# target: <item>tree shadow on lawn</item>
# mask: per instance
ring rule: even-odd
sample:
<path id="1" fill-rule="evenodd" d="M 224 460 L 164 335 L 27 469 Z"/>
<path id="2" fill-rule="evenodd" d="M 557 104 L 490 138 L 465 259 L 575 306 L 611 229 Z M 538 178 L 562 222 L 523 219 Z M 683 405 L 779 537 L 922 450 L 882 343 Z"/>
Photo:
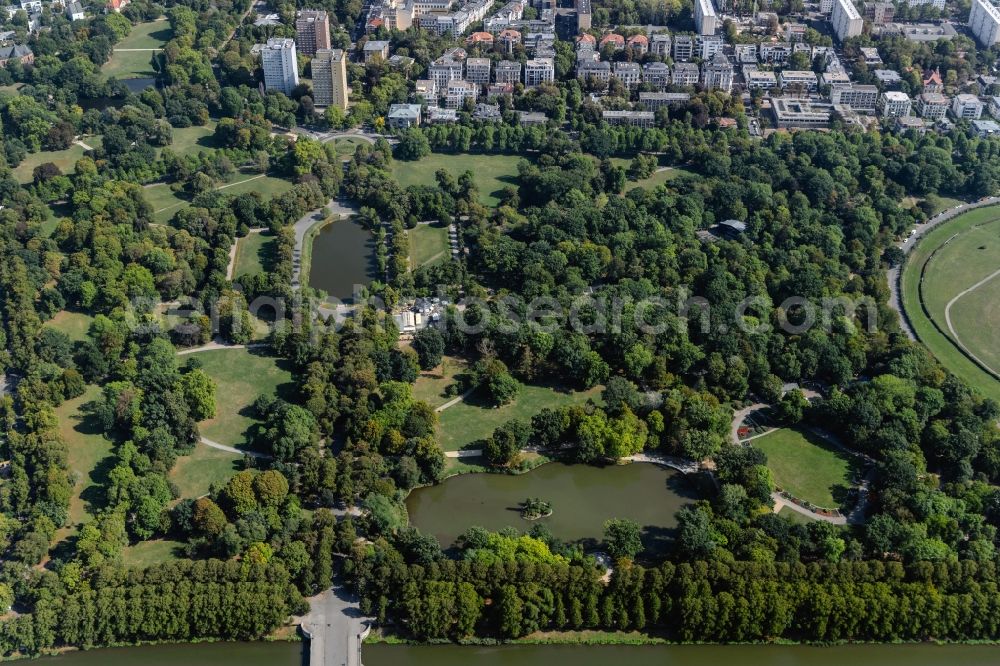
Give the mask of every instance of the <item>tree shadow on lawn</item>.
<path id="1" fill-rule="evenodd" d="M 169 27 L 165 27 L 149 34 L 149 37 L 158 41 L 164 43 L 168 41 L 173 38 L 173 29 Z"/>
<path id="2" fill-rule="evenodd" d="M 112 454 L 102 458 L 88 474 L 89 480 L 93 485 L 83 490 L 80 496 L 85 503 L 85 509 L 89 514 L 93 514 L 98 510 L 106 506 L 106 496 L 103 489 L 107 485 L 110 473 L 117 463 L 117 457 Z M 95 436 L 106 437 L 97 417 L 92 413 L 97 402 L 91 401 L 81 406 L 81 414 L 73 417 L 77 424 L 73 425 L 73 430 L 87 437 Z"/>

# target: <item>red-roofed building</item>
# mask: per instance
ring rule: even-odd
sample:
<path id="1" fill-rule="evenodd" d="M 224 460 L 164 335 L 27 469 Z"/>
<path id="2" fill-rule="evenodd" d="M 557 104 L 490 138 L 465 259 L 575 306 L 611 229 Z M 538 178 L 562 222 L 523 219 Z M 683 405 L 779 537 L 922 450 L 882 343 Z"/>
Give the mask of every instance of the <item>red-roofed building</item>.
<path id="1" fill-rule="evenodd" d="M 508 54 L 512 54 L 514 49 L 522 40 L 522 34 L 516 30 L 507 28 L 500 32 L 497 37 L 497 42 L 500 47 L 500 50 Z"/>
<path id="2" fill-rule="evenodd" d="M 612 44 L 616 50 L 620 50 L 624 48 L 625 44 L 625 38 L 621 35 L 614 33 L 610 33 L 602 38 L 599 43 L 600 48 L 603 49 L 606 44 Z"/>
<path id="3" fill-rule="evenodd" d="M 923 88 L 923 92 L 935 93 L 939 93 L 943 91 L 943 82 L 938 68 L 933 71 L 925 72 L 922 77 Z"/>
<path id="4" fill-rule="evenodd" d="M 467 39 L 467 45 L 470 46 L 479 45 L 487 48 L 492 47 L 494 39 L 493 35 L 488 32 L 473 32 Z"/>
<path id="5" fill-rule="evenodd" d="M 644 35 L 638 34 L 640 35 L 634 35 L 627 40 L 627 48 L 637 55 L 642 55 L 648 52 L 649 46 L 649 39 Z"/>
<path id="6" fill-rule="evenodd" d="M 366 25 L 366 32 L 371 33 L 376 31 L 384 25 L 384 20 L 379 17 L 374 17 L 368 21 Z"/>
<path id="7" fill-rule="evenodd" d="M 108 0 L 107 5 L 108 10 L 115 12 L 119 12 L 125 7 L 130 4 L 130 0 Z"/>
<path id="8" fill-rule="evenodd" d="M 578 50 L 587 48 L 596 49 L 597 41 L 593 35 L 585 33 L 580 35 L 576 39 L 576 47 Z"/>

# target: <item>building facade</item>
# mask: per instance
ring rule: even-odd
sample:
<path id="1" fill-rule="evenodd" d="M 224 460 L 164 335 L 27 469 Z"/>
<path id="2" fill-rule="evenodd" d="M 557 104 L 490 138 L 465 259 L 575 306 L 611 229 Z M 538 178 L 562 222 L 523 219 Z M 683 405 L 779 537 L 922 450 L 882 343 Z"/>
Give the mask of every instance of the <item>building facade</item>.
<path id="1" fill-rule="evenodd" d="M 270 38 L 261 50 L 262 66 L 266 90 L 277 90 L 288 96 L 299 83 L 297 58 L 295 41 L 289 38 Z"/>
<path id="2" fill-rule="evenodd" d="M 344 110 L 348 108 L 349 91 L 347 82 L 346 53 L 340 49 L 318 49 L 312 61 L 313 98 L 315 103 L 320 106 L 336 106 Z"/>
<path id="3" fill-rule="evenodd" d="M 524 79 L 525 87 L 530 88 L 546 83 L 550 83 L 554 81 L 555 76 L 554 65 L 554 60 L 550 58 L 537 58 L 526 61 L 524 68 Z"/>
<path id="4" fill-rule="evenodd" d="M 304 9 L 296 13 L 296 41 L 298 51 L 310 56 L 316 54 L 319 49 L 330 49 L 331 44 L 330 39 L 328 12 L 322 10 Z"/>
<path id="5" fill-rule="evenodd" d="M 834 0 L 831 16 L 831 23 L 834 31 L 840 41 L 842 42 L 849 38 L 858 36 L 861 34 L 863 26 L 863 19 L 851 0 Z"/>
<path id="6" fill-rule="evenodd" d="M 898 91 L 886 91 L 880 96 L 877 108 L 880 113 L 883 117 L 890 118 L 909 116 L 911 108 L 911 100 L 905 93 Z"/>
<path id="7" fill-rule="evenodd" d="M 713 0 L 694 0 L 694 18 L 695 24 L 698 34 L 705 35 L 714 35 L 716 31 L 718 20 L 713 2 Z"/>
<path id="8" fill-rule="evenodd" d="M 1000 41 L 1000 10 L 988 0 L 973 0 L 969 18 L 969 28 L 982 46 L 989 47 Z"/>

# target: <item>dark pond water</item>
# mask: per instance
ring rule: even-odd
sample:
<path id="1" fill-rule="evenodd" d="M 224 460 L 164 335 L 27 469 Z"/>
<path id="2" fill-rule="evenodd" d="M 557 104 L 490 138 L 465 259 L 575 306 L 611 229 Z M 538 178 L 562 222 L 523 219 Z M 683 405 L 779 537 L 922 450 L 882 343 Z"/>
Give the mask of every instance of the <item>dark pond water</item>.
<path id="1" fill-rule="evenodd" d="M 376 278 L 375 243 L 373 235 L 361 225 L 350 220 L 338 220 L 322 228 L 313 240 L 308 285 L 324 291 L 329 295 L 343 301 L 349 301 L 354 294 L 356 285 L 368 285 Z"/>

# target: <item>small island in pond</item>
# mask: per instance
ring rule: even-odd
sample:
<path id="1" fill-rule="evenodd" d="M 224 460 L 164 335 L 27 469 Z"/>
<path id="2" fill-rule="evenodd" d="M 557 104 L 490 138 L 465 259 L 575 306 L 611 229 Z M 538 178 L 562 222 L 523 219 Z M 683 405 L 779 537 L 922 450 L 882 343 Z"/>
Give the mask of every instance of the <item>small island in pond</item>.
<path id="1" fill-rule="evenodd" d="M 552 510 L 551 503 L 537 498 L 527 498 L 521 505 L 521 517 L 526 520 L 532 521 L 548 517 L 552 515 Z"/>

